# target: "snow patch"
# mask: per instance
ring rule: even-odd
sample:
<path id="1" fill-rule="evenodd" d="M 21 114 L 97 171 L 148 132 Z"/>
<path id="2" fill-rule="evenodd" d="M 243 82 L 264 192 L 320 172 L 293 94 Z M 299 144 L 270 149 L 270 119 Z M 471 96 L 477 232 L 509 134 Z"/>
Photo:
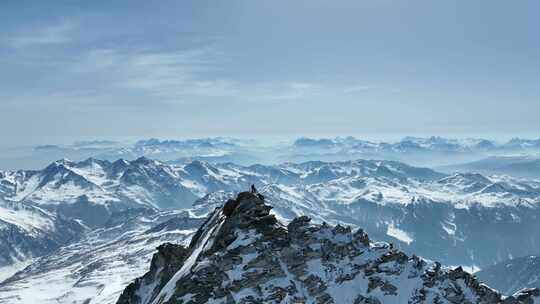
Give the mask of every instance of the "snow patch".
<path id="1" fill-rule="evenodd" d="M 388 225 L 386 234 L 399 240 L 407 244 L 408 245 L 414 241 L 414 238 L 410 236 L 410 234 L 405 231 L 400 229 L 397 227 L 392 223 Z"/>

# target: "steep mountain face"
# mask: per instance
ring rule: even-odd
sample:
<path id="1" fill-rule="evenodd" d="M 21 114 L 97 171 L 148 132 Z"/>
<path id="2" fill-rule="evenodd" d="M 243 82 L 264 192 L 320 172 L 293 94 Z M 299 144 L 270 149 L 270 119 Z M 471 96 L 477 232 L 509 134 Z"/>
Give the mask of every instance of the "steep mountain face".
<path id="1" fill-rule="evenodd" d="M 215 174 L 216 169 L 208 167 L 206 163 L 193 162 L 184 166 L 171 166 L 144 158 L 140 158 L 131 162 L 120 160 L 113 162 L 91 159 L 82 162 L 58 161 L 39 171 L 27 171 L 3 172 L 0 176 L 0 197 L 12 202 L 22 202 L 56 212 L 68 218 L 76 218 L 91 227 L 101 227 L 112 213 L 132 208 L 189 208 L 192 202 L 207 193 L 220 189 L 230 189 L 232 183 L 217 178 L 227 178 L 222 174 Z"/>
<path id="2" fill-rule="evenodd" d="M 0 199 L 0 267 L 10 265 L 50 253 L 60 246 L 78 240 L 85 231 L 85 228 L 76 221 L 65 219 L 47 211 L 34 206 L 20 203 L 6 202 Z M 8 276 L 5 271 L 0 271 L 0 282 Z"/>
<path id="3" fill-rule="evenodd" d="M 488 267 L 477 273 L 477 276 L 493 287 L 505 292 L 510 293 L 514 292 L 523 288 L 526 286 L 540 288 L 540 256 L 526 256 L 504 261 Z"/>
<path id="4" fill-rule="evenodd" d="M 131 162 L 120 160 L 113 162 L 91 159 L 80 162 L 74 162 L 63 160 L 52 163 L 43 170 L 0 172 L 0 250 L 0 282 L 23 268 L 34 258 L 46 255 L 65 245 L 76 244 L 84 235 L 97 229 L 105 228 L 109 222 L 119 220 L 119 216 L 131 210 L 159 210 L 191 207 L 192 202 L 209 192 L 219 189 L 235 189 L 235 180 L 205 163 L 193 162 L 183 166 L 171 166 L 145 158 L 141 158 Z"/>
<path id="5" fill-rule="evenodd" d="M 146 272 L 157 247 L 164 243 L 187 244 L 197 229 L 204 221 L 204 217 L 195 217 L 186 211 L 157 211 L 150 209 L 132 209 L 114 215 L 103 227 L 89 232 L 81 240 L 61 247 L 52 253 L 36 260 L 23 270 L 0 283 L 0 304 L 26 304 L 30 303 L 57 304 L 87 303 L 108 304 L 115 303 L 123 289 L 132 281 Z"/>
<path id="6" fill-rule="evenodd" d="M 452 270 L 414 256 L 409 256 L 387 244 L 372 242 L 361 228 L 353 232 L 349 227 L 311 224 L 308 217 L 295 218 L 286 226 L 270 213 L 271 207 L 251 193 L 244 192 L 214 211 L 193 237 L 188 247 L 170 245 L 161 247 L 152 260 L 150 271 L 127 287 L 118 300 L 118 304 L 178 303 L 403 303 L 540 303 L 540 289 L 523 290 L 513 296 L 506 297 L 482 284 L 473 276 L 459 268 Z"/>
<path id="7" fill-rule="evenodd" d="M 73 162 L 66 160 L 56 161 L 41 171 L 28 171 L 0 172 L 0 197 L 12 202 L 22 202 L 58 212 L 66 217 L 80 219 L 88 226 L 95 227 L 102 226 L 112 212 L 141 207 L 164 209 L 171 208 L 189 208 L 192 202 L 208 193 L 221 190 L 236 191 L 249 187 L 250 183 L 265 184 L 275 183 L 286 184 L 311 184 L 325 182 L 346 176 L 383 176 L 403 179 L 409 176 L 431 179 L 444 176 L 428 169 L 412 168 L 396 162 L 363 161 L 336 163 L 310 162 L 296 165 L 288 164 L 281 166 L 265 166 L 257 165 L 246 167 L 231 164 L 213 165 L 199 161 L 195 161 L 181 165 L 168 165 L 154 160 L 140 158 L 131 162 L 120 160 L 113 162 L 91 159 L 81 162 Z"/>

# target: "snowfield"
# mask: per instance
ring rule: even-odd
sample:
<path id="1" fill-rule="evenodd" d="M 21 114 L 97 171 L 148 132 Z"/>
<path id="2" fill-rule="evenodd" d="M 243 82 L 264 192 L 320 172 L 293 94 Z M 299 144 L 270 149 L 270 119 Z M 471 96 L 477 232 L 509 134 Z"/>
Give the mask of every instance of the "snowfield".
<path id="1" fill-rule="evenodd" d="M 134 278 L 147 272 L 152 256 L 160 244 L 167 242 L 182 244 L 187 244 L 197 228 L 203 221 L 199 218 L 190 217 L 187 213 L 161 212 L 143 216 L 143 214 L 135 214 L 126 221 L 121 224 L 96 230 L 92 232 L 79 242 L 60 248 L 54 253 L 31 262 L 28 267 L 13 276 L 7 281 L 0 283 L 0 303 L 6 304 L 49 303 L 61 304 L 76 303 L 89 303 L 111 304 L 115 303 L 121 292 Z M 151 229 L 156 226 L 160 229 Z"/>

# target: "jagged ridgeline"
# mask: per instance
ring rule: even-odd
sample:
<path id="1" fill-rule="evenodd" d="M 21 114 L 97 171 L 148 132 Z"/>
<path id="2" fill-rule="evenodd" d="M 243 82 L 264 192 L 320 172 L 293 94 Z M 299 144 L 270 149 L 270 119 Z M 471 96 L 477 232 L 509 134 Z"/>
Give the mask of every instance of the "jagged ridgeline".
<path id="1" fill-rule="evenodd" d="M 447 270 L 438 263 L 426 261 L 416 256 L 409 256 L 385 243 L 372 242 L 362 229 L 352 231 L 349 227 L 311 224 L 309 217 L 298 217 L 285 226 L 270 213 L 271 208 L 255 195 L 245 192 L 214 211 L 194 236 L 188 248 L 178 245 L 166 244 L 159 247 L 152 260 L 150 271 L 127 287 L 118 300 L 118 304 L 211 303 L 340 303 L 369 304 L 436 303 L 529 304 L 540 303 L 540 289 L 525 289 L 511 296 L 505 296 L 481 283 L 472 275 L 459 268 Z"/>

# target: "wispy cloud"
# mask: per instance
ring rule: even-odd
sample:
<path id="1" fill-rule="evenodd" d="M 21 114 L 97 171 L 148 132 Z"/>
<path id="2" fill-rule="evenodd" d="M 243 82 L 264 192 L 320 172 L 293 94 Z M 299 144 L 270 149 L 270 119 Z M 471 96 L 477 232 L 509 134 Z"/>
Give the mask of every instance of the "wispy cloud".
<path id="1" fill-rule="evenodd" d="M 274 88 L 274 94 L 268 95 L 266 97 L 267 99 L 280 100 L 295 100 L 302 99 L 319 95 L 322 89 L 321 85 L 315 83 L 303 82 L 291 82 L 283 85 L 279 85 Z"/>
<path id="2" fill-rule="evenodd" d="M 369 90 L 373 88 L 373 86 L 367 85 L 353 85 L 351 86 L 345 87 L 343 90 L 344 93 L 348 94 L 352 93 L 361 92 Z"/>
<path id="3" fill-rule="evenodd" d="M 74 72 L 99 74 L 104 78 L 109 79 L 107 85 L 119 89 L 138 90 L 162 99 L 171 99 L 182 100 L 186 97 L 217 97 L 230 96 L 237 93 L 234 82 L 227 79 L 212 77 L 204 74 L 210 74 L 215 68 L 213 62 L 209 60 L 209 49 L 200 49 L 177 51 L 133 50 L 109 49 L 97 49 L 89 52 L 83 61 L 78 63 L 74 67 Z"/>
<path id="4" fill-rule="evenodd" d="M 372 85 L 354 84 L 356 85 L 345 86 L 342 90 L 343 93 L 348 94 L 352 94 L 365 92 L 370 91 L 383 91 L 393 93 L 400 93 L 401 91 L 400 89 L 383 85 Z"/>
<path id="5" fill-rule="evenodd" d="M 157 96 L 166 97 L 200 96 L 211 97 L 217 97 L 230 96 L 236 94 L 235 83 L 230 80 L 202 75 L 205 72 L 210 72 L 216 68 L 212 63 L 205 59 L 206 55 L 204 50 L 194 50 L 192 51 L 140 54 L 131 57 L 125 66 L 125 70 L 130 77 L 118 84 L 127 88 L 138 89 L 143 89 Z"/>
<path id="6" fill-rule="evenodd" d="M 72 35 L 75 29 L 78 28 L 79 23 L 71 19 L 66 19 L 54 24 L 40 27 L 22 30 L 4 39 L 7 45 L 14 48 L 22 48 L 40 45 L 50 45 L 67 43 L 71 41 L 73 36 Z"/>
<path id="7" fill-rule="evenodd" d="M 302 81 L 249 83 L 238 81 L 231 77 L 216 77 L 216 71 L 221 71 L 214 52 L 211 48 L 203 48 L 178 51 L 99 49 L 89 51 L 84 60 L 75 65 L 74 70 L 78 73 L 100 74 L 104 78 L 109 79 L 105 85 L 119 89 L 141 91 L 162 101 L 167 100 L 174 103 L 196 102 L 198 98 L 221 98 L 231 97 L 236 99 L 262 101 L 282 101 L 299 100 L 319 95 L 324 90 L 320 84 Z"/>
<path id="8" fill-rule="evenodd" d="M 34 94 L 40 97 L 47 96 L 52 99 L 65 101 L 72 98 L 85 104 L 100 104 L 99 100 L 103 97 L 103 105 L 109 104 L 112 97 L 118 106 L 133 105 L 144 105 L 143 101 L 176 104 L 194 103 L 212 100 L 251 102 L 275 102 L 304 101 L 323 95 L 331 95 L 356 92 L 365 88 L 357 86 L 344 89 L 328 86 L 309 79 L 253 81 L 226 69 L 226 60 L 213 41 L 203 44 L 192 45 L 180 43 L 173 46 L 149 42 L 135 44 L 115 44 L 108 41 L 88 49 L 72 42 L 85 39 L 76 35 L 81 29 L 81 19 L 65 19 L 60 22 L 21 30 L 4 40 L 10 47 L 36 49 L 40 52 L 16 52 L 12 55 L 22 62 L 30 62 L 34 68 L 52 72 L 57 81 L 42 80 L 34 86 Z M 43 50 L 39 47 L 46 45 L 69 45 L 60 51 L 53 48 Z"/>

